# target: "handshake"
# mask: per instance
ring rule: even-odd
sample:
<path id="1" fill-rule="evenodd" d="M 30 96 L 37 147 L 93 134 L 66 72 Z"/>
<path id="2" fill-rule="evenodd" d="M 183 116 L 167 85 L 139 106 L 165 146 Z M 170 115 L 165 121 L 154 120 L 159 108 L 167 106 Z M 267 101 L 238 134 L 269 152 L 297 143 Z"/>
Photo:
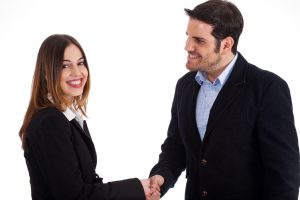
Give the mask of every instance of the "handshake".
<path id="1" fill-rule="evenodd" d="M 160 187 L 162 186 L 164 182 L 164 178 L 162 176 L 158 175 L 154 175 L 148 179 L 142 179 L 140 180 L 144 190 L 145 194 L 146 200 L 159 200 L 161 195 L 160 191 Z"/>

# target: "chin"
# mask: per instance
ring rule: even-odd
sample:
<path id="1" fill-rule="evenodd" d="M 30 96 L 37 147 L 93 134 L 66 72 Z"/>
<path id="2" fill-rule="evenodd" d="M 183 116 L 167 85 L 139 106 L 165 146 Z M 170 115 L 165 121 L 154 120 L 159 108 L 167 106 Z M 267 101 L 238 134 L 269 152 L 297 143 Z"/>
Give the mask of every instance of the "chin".
<path id="1" fill-rule="evenodd" d="M 72 94 L 71 97 L 74 98 L 82 95 L 80 94 L 79 94 L 75 93 L 77 94 Z"/>
<path id="2" fill-rule="evenodd" d="M 186 65 L 186 68 L 190 71 L 198 71 L 198 68 L 194 66 L 192 66 Z"/>
<path id="3" fill-rule="evenodd" d="M 82 95 L 82 92 L 81 94 L 77 94 L 72 97 L 78 97 Z"/>

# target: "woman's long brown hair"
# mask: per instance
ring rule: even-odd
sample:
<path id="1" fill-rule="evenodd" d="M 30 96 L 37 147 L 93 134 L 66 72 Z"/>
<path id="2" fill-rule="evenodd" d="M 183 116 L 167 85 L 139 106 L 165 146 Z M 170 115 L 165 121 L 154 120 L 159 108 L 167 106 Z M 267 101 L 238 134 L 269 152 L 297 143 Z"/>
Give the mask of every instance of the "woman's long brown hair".
<path id="1" fill-rule="evenodd" d="M 77 40 L 71 36 L 63 34 L 56 34 L 50 36 L 43 41 L 39 50 L 37 57 L 35 69 L 32 82 L 32 86 L 31 95 L 28 107 L 24 117 L 23 123 L 20 129 L 19 134 L 22 141 L 22 147 L 25 148 L 26 146 L 26 134 L 28 126 L 31 120 L 36 113 L 40 110 L 47 107 L 54 107 L 61 111 L 64 111 L 68 105 L 67 100 L 63 98 L 63 94 L 60 85 L 60 77 L 62 72 L 63 66 L 64 52 L 67 47 L 72 44 L 76 45 L 80 50 L 84 59 L 88 73 L 89 69 L 85 54 L 81 46 Z M 90 88 L 90 76 L 88 76 L 82 95 L 74 98 L 73 103 L 74 107 L 82 112 L 83 115 L 86 115 L 86 110 L 87 100 Z M 50 93 L 52 97 L 52 101 L 49 100 L 48 95 Z"/>

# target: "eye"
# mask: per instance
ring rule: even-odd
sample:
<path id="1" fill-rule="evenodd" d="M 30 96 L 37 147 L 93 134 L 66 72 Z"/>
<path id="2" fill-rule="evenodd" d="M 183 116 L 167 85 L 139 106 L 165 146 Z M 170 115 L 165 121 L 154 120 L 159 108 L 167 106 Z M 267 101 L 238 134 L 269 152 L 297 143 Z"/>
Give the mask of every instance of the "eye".
<path id="1" fill-rule="evenodd" d="M 196 38 L 194 38 L 196 42 L 196 43 L 200 44 L 204 44 L 205 42 L 203 38 L 194 37 Z"/>
<path id="2" fill-rule="evenodd" d="M 67 68 L 71 66 L 68 64 L 64 64 L 63 63 L 62 68 Z"/>
<path id="3" fill-rule="evenodd" d="M 78 66 L 85 66 L 85 64 L 86 66 L 85 61 L 80 61 L 78 64 Z"/>

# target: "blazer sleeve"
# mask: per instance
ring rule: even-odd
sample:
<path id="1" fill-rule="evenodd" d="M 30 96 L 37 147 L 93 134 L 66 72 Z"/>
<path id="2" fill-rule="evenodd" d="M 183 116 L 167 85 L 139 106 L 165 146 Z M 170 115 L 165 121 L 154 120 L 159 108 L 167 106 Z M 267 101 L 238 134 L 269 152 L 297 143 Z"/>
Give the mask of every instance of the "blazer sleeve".
<path id="1" fill-rule="evenodd" d="M 257 127 L 258 138 L 264 172 L 263 182 L 264 189 L 263 191 L 265 200 L 298 200 L 299 183 L 299 151 L 297 135 L 295 127 L 290 92 L 288 86 L 285 81 L 279 78 L 275 78 L 273 77 L 265 86 L 257 120 Z M 270 80 L 270 77 L 265 79 Z"/>
<path id="2" fill-rule="evenodd" d="M 59 200 L 130 200 L 145 200 L 145 196 L 143 188 L 139 180 L 137 179 L 131 179 L 107 183 L 108 184 L 98 183 L 85 183 L 82 178 L 80 169 L 71 139 L 72 135 L 69 121 L 62 115 L 55 113 L 49 115 L 32 126 L 29 130 L 27 137 L 27 142 L 29 150 L 38 166 L 38 170 L 41 170 L 42 177 L 40 177 L 47 185 L 53 198 Z"/>
<path id="3" fill-rule="evenodd" d="M 186 163 L 185 150 L 179 133 L 178 124 L 178 120 L 177 116 L 178 112 L 178 105 L 180 104 L 180 100 L 179 95 L 181 91 L 181 78 L 177 84 L 171 110 L 171 120 L 168 128 L 167 137 L 161 147 L 161 152 L 159 156 L 159 162 L 154 166 L 150 172 L 150 176 L 159 175 L 163 176 L 164 180 L 164 184 L 162 185 L 161 192 L 162 197 L 168 190 L 174 186 L 182 172 L 186 167 Z"/>

